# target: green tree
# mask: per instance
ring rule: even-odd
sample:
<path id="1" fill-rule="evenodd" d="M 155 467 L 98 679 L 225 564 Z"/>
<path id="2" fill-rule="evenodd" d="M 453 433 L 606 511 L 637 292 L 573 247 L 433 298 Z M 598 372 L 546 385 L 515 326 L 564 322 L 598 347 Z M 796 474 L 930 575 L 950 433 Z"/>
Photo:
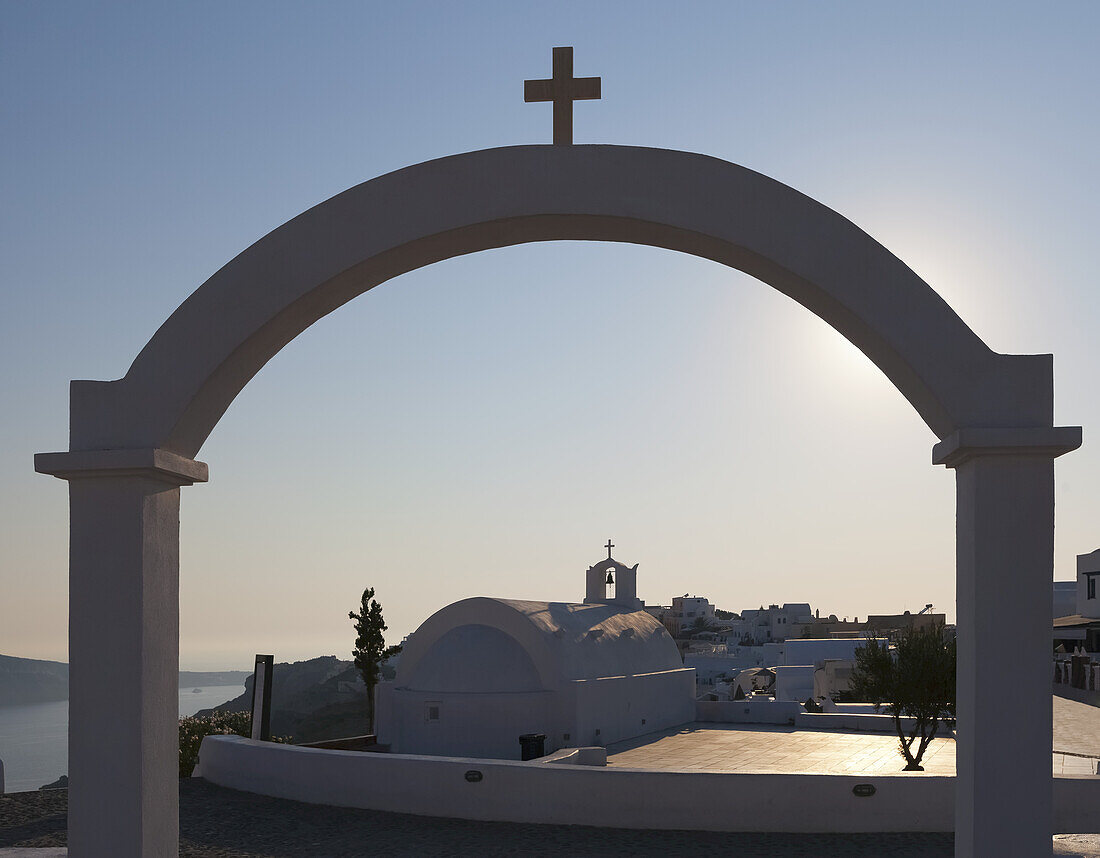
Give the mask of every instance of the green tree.
<path id="1" fill-rule="evenodd" d="M 179 719 L 179 777 L 190 777 L 197 762 L 202 739 L 209 735 L 237 735 L 248 738 L 251 734 L 251 711 L 231 712 L 216 710 L 205 716 L 187 716 Z M 290 743 L 290 736 L 273 736 L 270 741 L 278 743 Z"/>
<path id="2" fill-rule="evenodd" d="M 353 655 L 355 666 L 359 670 L 367 690 L 367 731 L 374 732 L 374 691 L 379 679 L 380 667 L 383 662 L 400 652 L 401 645 L 385 647 L 384 634 L 388 627 L 384 621 L 381 604 L 374 599 L 375 592 L 373 588 L 367 588 L 362 594 L 360 613 L 349 612 L 349 619 L 354 620 L 356 637 Z"/>
<path id="3" fill-rule="evenodd" d="M 920 761 L 944 720 L 954 720 L 956 711 L 956 641 L 945 637 L 942 625 L 917 629 L 910 627 L 902 630 L 897 640 L 895 652 L 891 652 L 888 642 L 872 639 L 855 651 L 856 662 L 850 682 L 851 690 L 856 698 L 880 705 L 886 703 L 899 738 L 900 752 L 906 761 L 905 771 L 923 771 Z M 913 724 L 908 733 L 903 727 L 901 718 L 913 718 Z"/>
<path id="4" fill-rule="evenodd" d="M 687 630 L 688 635 L 693 635 L 713 630 L 715 624 L 710 620 L 704 616 L 700 616 L 695 618 Z"/>

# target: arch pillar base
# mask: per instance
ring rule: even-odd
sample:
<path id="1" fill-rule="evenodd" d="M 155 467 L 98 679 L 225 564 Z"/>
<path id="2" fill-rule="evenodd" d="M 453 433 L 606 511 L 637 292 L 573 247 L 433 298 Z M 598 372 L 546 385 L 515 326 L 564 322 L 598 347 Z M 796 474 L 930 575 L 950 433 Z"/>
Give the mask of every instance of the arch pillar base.
<path id="1" fill-rule="evenodd" d="M 68 845 L 71 858 L 166 856 L 178 855 L 178 672 L 179 488 L 206 477 L 206 466 L 161 450 L 115 450 L 36 455 L 36 469 L 69 480 L 70 512 L 69 647 L 69 764 Z"/>
<path id="2" fill-rule="evenodd" d="M 1080 429 L 985 430 L 963 430 L 937 446 L 936 459 L 957 471 L 957 765 L 955 853 L 957 857 L 1050 854 L 1053 812 L 1051 747 L 1052 723 L 1050 684 L 1051 617 L 1049 607 L 1054 553 L 1054 457 L 1080 445 Z"/>

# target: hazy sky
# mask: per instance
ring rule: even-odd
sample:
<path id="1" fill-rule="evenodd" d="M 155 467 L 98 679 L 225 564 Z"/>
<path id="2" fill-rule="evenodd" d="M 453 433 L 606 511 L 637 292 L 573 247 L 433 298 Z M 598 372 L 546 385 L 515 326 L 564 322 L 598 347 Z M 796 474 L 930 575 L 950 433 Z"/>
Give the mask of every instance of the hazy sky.
<path id="1" fill-rule="evenodd" d="M 1100 547 L 1100 453 L 1090 429 L 1100 424 L 1097 155 L 1100 4 L 733 3 L 310 3 L 64 4 L 6 2 L 0 17 L 0 653 L 66 659 L 67 504 L 65 483 L 32 473 L 33 452 L 66 449 L 68 379 L 118 379 L 164 318 L 212 273 L 267 231 L 347 187 L 402 166 L 467 150 L 551 141 L 551 107 L 522 102 L 523 79 L 549 76 L 552 45 L 575 45 L 575 74 L 603 76 L 603 100 L 575 106 L 575 141 L 664 147 L 705 153 L 751 167 L 803 191 L 855 221 L 927 280 L 995 351 L 1056 354 L 1057 423 L 1085 426 L 1085 447 L 1058 461 L 1056 578 L 1074 577 L 1074 555 Z M 181 663 L 186 668 L 244 668 L 258 651 L 286 660 L 349 652 L 354 637 L 347 616 L 365 585 L 376 586 L 395 642 L 443 604 L 473 595 L 580 600 L 585 570 L 613 537 L 617 559 L 639 564 L 639 594 L 651 604 L 691 591 L 732 610 L 794 600 L 846 617 L 934 606 L 954 619 L 954 474 L 929 464 L 934 435 L 874 366 L 824 323 L 768 286 L 716 264 L 651 248 L 557 242 L 492 251 L 439 264 L 385 283 L 315 325 L 279 354 L 238 397 L 201 452 L 212 482 L 182 490 Z"/>

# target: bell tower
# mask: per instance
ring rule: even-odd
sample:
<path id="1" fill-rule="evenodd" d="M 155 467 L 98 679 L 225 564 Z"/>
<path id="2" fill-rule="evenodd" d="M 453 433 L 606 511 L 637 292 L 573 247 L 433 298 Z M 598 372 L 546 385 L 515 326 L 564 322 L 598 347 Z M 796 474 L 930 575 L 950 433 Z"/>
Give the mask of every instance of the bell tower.
<path id="1" fill-rule="evenodd" d="M 588 568 L 586 572 L 586 587 L 585 604 L 603 604 L 614 605 L 630 611 L 641 610 L 645 604 L 637 598 L 637 564 L 631 567 L 621 563 L 612 557 L 611 549 L 615 547 L 609 538 L 605 547 L 609 555 L 599 563 Z"/>

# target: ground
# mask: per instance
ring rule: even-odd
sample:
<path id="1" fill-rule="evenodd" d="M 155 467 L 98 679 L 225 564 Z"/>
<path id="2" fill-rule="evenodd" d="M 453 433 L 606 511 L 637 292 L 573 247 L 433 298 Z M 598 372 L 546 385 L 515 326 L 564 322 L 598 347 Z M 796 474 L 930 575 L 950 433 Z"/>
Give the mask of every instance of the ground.
<path id="1" fill-rule="evenodd" d="M 371 854 L 399 856 L 536 855 L 603 856 L 696 856 L 719 845 L 734 846 L 739 857 L 770 856 L 777 858 L 807 858 L 824 854 L 865 858 L 953 856 L 953 836 L 941 834 L 845 835 L 716 834 L 712 832 L 674 831 L 656 832 L 448 820 L 362 810 L 308 805 L 228 790 L 195 778 L 181 780 L 181 858 L 338 858 Z M 64 844 L 66 796 L 63 790 L 0 796 L 0 847 L 19 845 L 51 846 Z"/>
<path id="2" fill-rule="evenodd" d="M 370 854 L 393 856 L 540 855 L 598 856 L 695 856 L 716 849 L 733 849 L 740 858 L 815 858 L 824 854 L 851 858 L 951 858 L 954 838 L 949 834 L 868 834 L 860 835 L 734 834 L 688 831 L 653 832 L 580 827 L 471 822 L 303 804 L 228 790 L 195 778 L 181 780 L 180 818 L 182 858 L 340 858 Z M 0 858 L 59 858 L 64 852 L 3 848 L 60 846 L 65 843 L 66 790 L 52 790 L 0 796 Z M 1065 835 L 1054 839 L 1054 854 L 1063 858 L 1100 858 L 1100 837 L 1093 835 Z"/>

